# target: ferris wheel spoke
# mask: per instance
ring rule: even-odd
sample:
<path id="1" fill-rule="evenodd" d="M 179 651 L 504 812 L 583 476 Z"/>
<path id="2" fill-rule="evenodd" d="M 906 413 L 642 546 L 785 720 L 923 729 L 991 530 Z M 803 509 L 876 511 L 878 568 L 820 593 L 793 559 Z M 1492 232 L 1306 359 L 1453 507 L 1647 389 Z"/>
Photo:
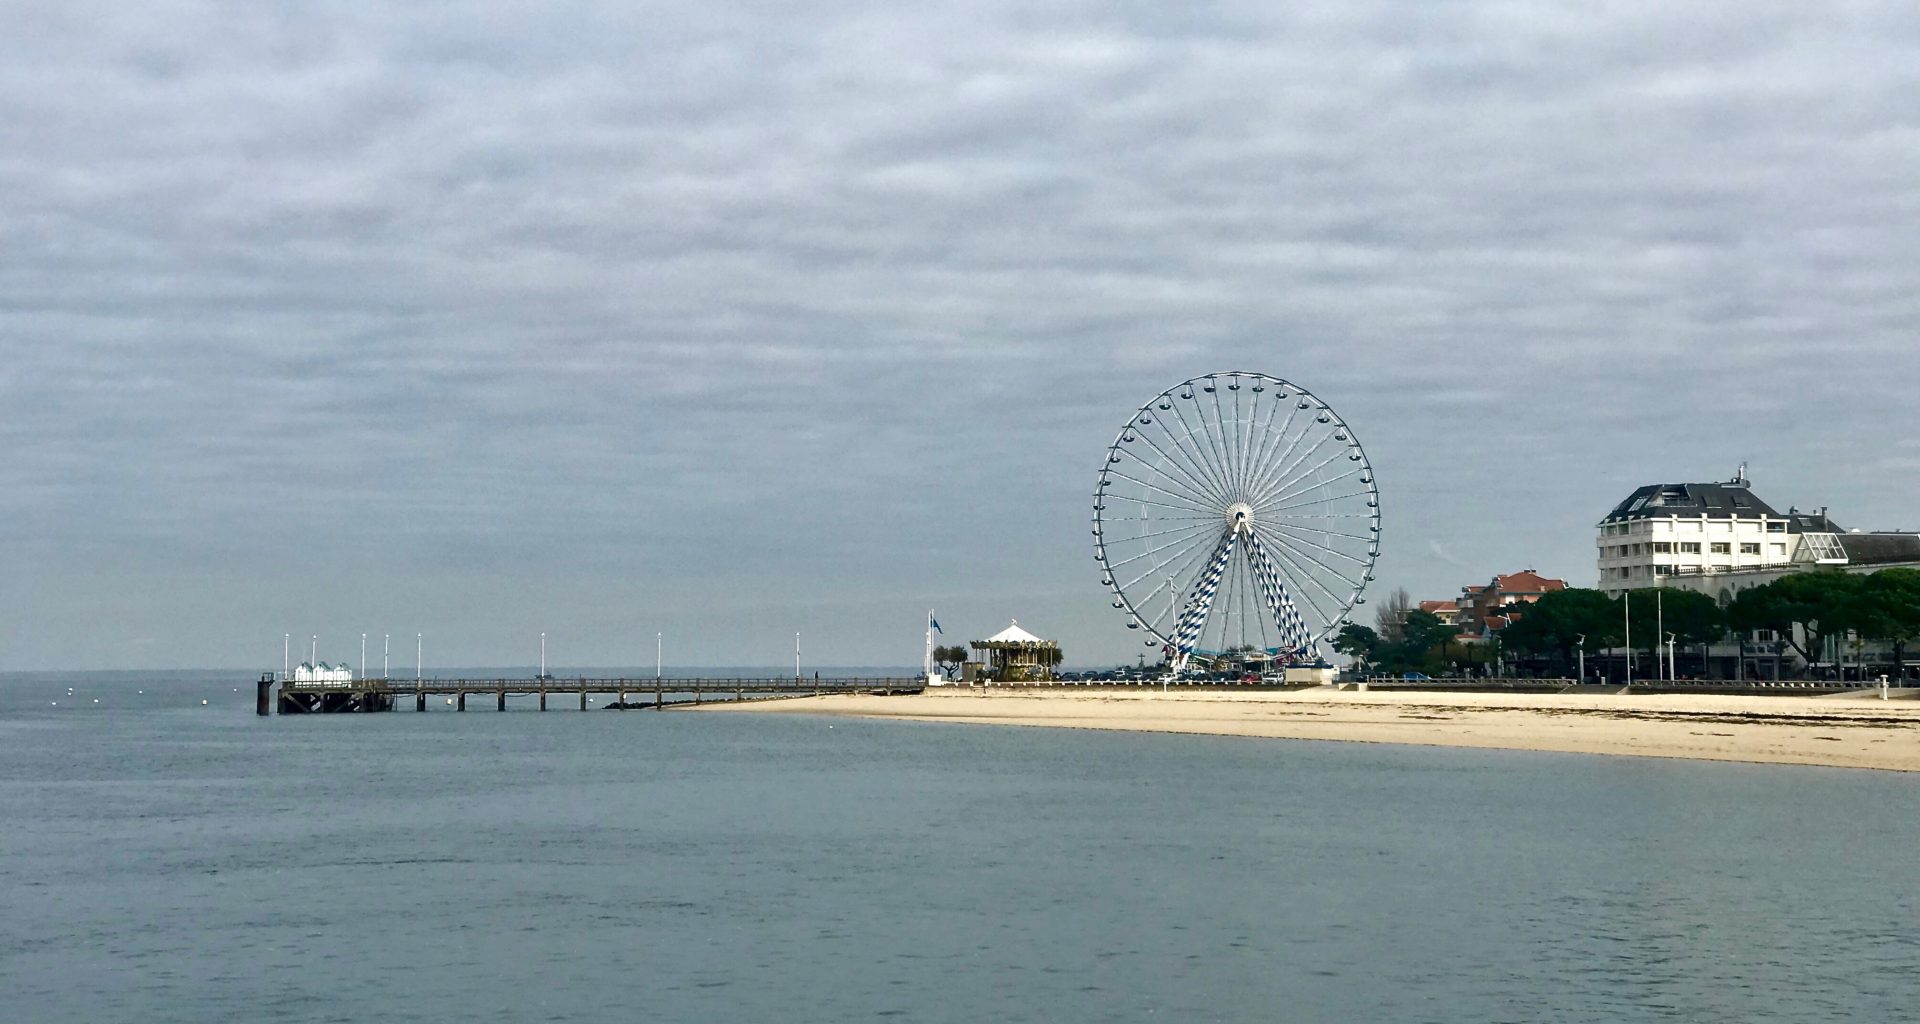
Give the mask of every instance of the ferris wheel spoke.
<path id="1" fill-rule="evenodd" d="M 1259 510 L 1265 513 L 1271 513 L 1307 507 L 1317 504 L 1323 504 L 1355 497 L 1370 497 L 1370 491 L 1358 491 L 1336 496 L 1315 498 L 1310 500 L 1289 505 L 1266 508 Z M 1344 517 L 1358 517 L 1358 513 L 1353 516 L 1341 516 Z"/>
<path id="2" fill-rule="evenodd" d="M 1281 528 L 1364 542 L 1371 542 L 1373 538 L 1361 535 L 1348 534 L 1298 525 L 1287 521 L 1278 521 L 1271 519 L 1262 519 L 1261 526 L 1265 528 Z"/>
<path id="3" fill-rule="evenodd" d="M 1202 524 L 1173 527 L 1165 530 L 1151 531 L 1136 535 L 1129 536 L 1123 539 L 1125 543 L 1131 544 L 1174 534 L 1189 533 L 1197 530 L 1204 531 L 1209 529 L 1209 524 L 1201 523 Z"/>
<path id="4" fill-rule="evenodd" d="M 1242 459 L 1236 447 L 1239 425 L 1239 394 L 1237 378 L 1231 378 L 1227 388 L 1232 396 L 1233 418 L 1229 420 L 1222 406 L 1218 386 L 1213 394 L 1216 416 L 1219 427 L 1218 433 L 1222 447 L 1226 455 L 1227 476 L 1230 484 L 1234 484 L 1238 479 Z"/>
<path id="5" fill-rule="evenodd" d="M 1178 601 L 1185 593 L 1186 585 L 1179 581 L 1195 579 L 1211 547 L 1198 542 L 1160 565 L 1146 571 L 1124 584 L 1130 588 L 1153 576 L 1157 581 L 1144 594 L 1138 606 L 1134 606 L 1136 618 L 1146 620 L 1151 618 L 1152 612 L 1141 610 L 1150 606 L 1165 591 L 1170 601 Z M 1169 607 L 1165 630 L 1149 626 L 1156 635 L 1169 640 L 1178 615 L 1178 608 Z"/>
<path id="6" fill-rule="evenodd" d="M 1136 431 L 1136 436 L 1147 442 L 1168 464 L 1180 471 L 1183 486 L 1191 488 L 1201 497 L 1211 497 L 1223 507 L 1227 504 L 1224 495 L 1211 483 L 1205 479 L 1205 475 L 1184 464 L 1167 452 L 1145 431 Z M 1173 476 L 1158 465 L 1152 465 L 1153 469 L 1173 482 Z M 1172 440 L 1171 431 L 1163 428 L 1163 432 Z M 1189 501 L 1194 497 L 1189 495 Z"/>
<path id="7" fill-rule="evenodd" d="M 1162 418 L 1141 426 L 1159 426 L 1159 433 L 1185 458 L 1178 458 L 1154 439 L 1152 431 L 1135 429 L 1136 435 L 1154 449 L 1166 463 L 1179 471 L 1181 486 L 1192 488 L 1198 497 L 1211 498 L 1222 506 L 1226 504 L 1225 495 L 1212 480 L 1202 463 L 1181 447 L 1177 437 L 1165 422 L 1163 413 Z M 1173 481 L 1175 475 L 1154 464 L 1155 471 Z M 1143 412 L 1137 415 L 1149 415 Z"/>
<path id="8" fill-rule="evenodd" d="M 1325 551 L 1334 556 L 1364 566 L 1371 564 L 1371 560 L 1342 550 L 1338 547 L 1307 538 L 1295 537 L 1291 535 L 1274 533 L 1275 539 L 1286 539 L 1303 548 Z M 1285 525 L 1265 520 L 1261 525 L 1263 529 L 1274 530 Z"/>
<path id="9" fill-rule="evenodd" d="M 1193 536 L 1185 536 L 1119 560 L 1106 563 L 1110 575 L 1115 569 L 1154 555 L 1169 548 L 1184 545 L 1193 540 Z M 1172 534 L 1192 535 L 1199 530 L 1202 538 L 1211 533 L 1205 525 L 1186 527 L 1128 539 L 1129 543 Z"/>
<path id="10" fill-rule="evenodd" d="M 1301 562 L 1310 563 L 1349 586 L 1356 586 L 1363 581 L 1350 578 L 1342 572 L 1328 565 L 1293 543 L 1289 538 L 1269 535 L 1270 547 L 1281 557 L 1295 564 L 1304 578 L 1318 587 L 1335 602 L 1335 607 L 1345 607 L 1345 601 L 1331 591 L 1317 575 L 1307 570 Z"/>
<path id="11" fill-rule="evenodd" d="M 1241 476 L 1238 482 L 1242 494 L 1247 493 L 1259 465 L 1259 448 L 1264 446 L 1265 431 L 1271 428 L 1272 419 L 1278 408 L 1278 402 L 1268 402 L 1268 416 L 1265 426 L 1259 424 L 1259 397 L 1257 392 L 1250 404 L 1246 433 L 1242 443 L 1242 450 L 1249 453 L 1243 464 Z M 1256 444 L 1256 439 L 1262 443 Z"/>
<path id="12" fill-rule="evenodd" d="M 1111 494 L 1107 496 L 1119 502 L 1151 504 L 1181 511 L 1208 513 L 1218 516 L 1220 510 L 1195 504 L 1175 505 L 1129 495 Z M 1166 496 L 1188 502 L 1193 500 L 1188 496 L 1128 475 L 1117 470 L 1109 469 L 1106 472 Z"/>
<path id="13" fill-rule="evenodd" d="M 1221 517 L 1216 513 L 1197 516 L 1170 516 L 1104 517 L 1102 521 L 1107 523 L 1128 522 L 1159 523 L 1173 522 L 1187 520 L 1205 522 L 1218 522 Z M 1116 497 L 1111 498 L 1116 502 L 1135 503 L 1138 499 Z"/>
<path id="14" fill-rule="evenodd" d="M 1209 446 L 1196 441 L 1193 426 L 1188 422 L 1180 403 L 1184 401 L 1192 401 L 1190 388 L 1172 403 L 1172 410 L 1181 425 L 1183 434 L 1176 437 L 1169 427 L 1167 434 L 1169 440 L 1184 452 L 1189 452 L 1196 462 L 1206 467 L 1208 479 L 1214 481 L 1214 490 L 1219 496 L 1223 507 L 1230 504 L 1226 496 L 1232 492 L 1219 471 L 1217 464 L 1208 453 Z M 1196 417 L 1204 421 L 1204 415 L 1196 408 Z"/>
<path id="15" fill-rule="evenodd" d="M 1235 474 L 1236 462 L 1232 453 L 1231 433 L 1227 429 L 1227 419 L 1221 405 L 1217 381 L 1210 392 L 1215 413 L 1214 424 L 1216 429 L 1207 432 L 1209 440 L 1216 442 L 1221 457 L 1222 477 L 1228 482 L 1231 494 L 1231 482 Z"/>
<path id="16" fill-rule="evenodd" d="M 1217 429 L 1196 430 L 1186 422 L 1183 413 L 1180 420 L 1187 431 L 1186 441 L 1205 458 L 1225 494 L 1231 494 L 1231 489 L 1217 437 Z M 1202 400 L 1196 395 L 1194 399 L 1193 411 L 1200 427 L 1204 428 L 1209 426 Z M 1193 394 L 1193 387 L 1190 383 L 1185 394 Z"/>
<path id="17" fill-rule="evenodd" d="M 1341 474 L 1316 480 L 1297 490 L 1287 493 L 1264 497 L 1254 504 L 1256 508 L 1288 500 L 1311 491 L 1316 488 L 1327 487 L 1340 481 L 1361 475 L 1365 470 L 1356 468 Z M 1321 469 L 1339 459 L 1343 453 L 1336 452 L 1315 466 L 1282 485 L 1282 489 L 1304 480 Z"/>
<path id="18" fill-rule="evenodd" d="M 1325 446 L 1335 436 L 1329 433 L 1321 435 L 1310 445 L 1299 451 L 1288 464 L 1271 473 L 1262 481 L 1259 493 L 1263 500 L 1278 488 L 1286 486 L 1282 482 L 1294 476 L 1296 470 Z M 1335 457 L 1340 453 L 1336 450 Z"/>
<path id="19" fill-rule="evenodd" d="M 1263 470 L 1255 485 L 1264 488 L 1266 482 L 1277 476 L 1284 476 L 1286 471 L 1283 467 L 1289 464 L 1289 460 L 1293 459 L 1301 444 L 1314 434 L 1312 409 L 1302 410 L 1299 405 L 1310 405 L 1303 396 L 1301 401 L 1297 403 L 1293 413 L 1307 410 L 1310 414 L 1306 423 L 1300 425 L 1299 431 L 1287 438 L 1285 448 L 1280 450 L 1270 458 L 1263 461 Z M 1295 417 L 1290 415 L 1289 424 Z"/>
<path id="20" fill-rule="evenodd" d="M 1256 454 L 1255 465 L 1261 467 L 1272 465 L 1276 461 L 1274 457 L 1279 451 L 1291 432 L 1295 418 L 1300 410 L 1292 394 L 1283 392 L 1274 398 L 1273 414 L 1284 404 L 1288 407 L 1288 414 L 1277 433 L 1271 431 L 1272 413 L 1269 417 L 1269 428 L 1262 440 L 1259 450 Z"/>
<path id="21" fill-rule="evenodd" d="M 1196 561 L 1205 554 L 1211 544 L 1217 543 L 1210 533 L 1204 533 L 1184 542 L 1178 551 L 1143 571 L 1122 585 L 1122 589 L 1135 586 L 1147 578 L 1166 571 L 1177 563 L 1181 564 L 1180 570 L 1171 574 L 1177 577 L 1184 577 L 1196 570 Z"/>

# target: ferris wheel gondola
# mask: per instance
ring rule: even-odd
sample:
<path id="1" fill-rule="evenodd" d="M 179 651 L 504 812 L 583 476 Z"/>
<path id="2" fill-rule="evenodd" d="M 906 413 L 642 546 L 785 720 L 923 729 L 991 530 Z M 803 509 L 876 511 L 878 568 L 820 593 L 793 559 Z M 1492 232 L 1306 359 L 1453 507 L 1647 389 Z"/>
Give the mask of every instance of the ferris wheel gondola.
<path id="1" fill-rule="evenodd" d="M 1330 406 L 1297 384 L 1265 374 L 1237 371 L 1203 375 L 1162 392 L 1135 410 L 1106 452 L 1094 498 L 1093 536 L 1102 580 L 1146 646 L 1164 648 L 1171 670 L 1181 672 L 1194 660 L 1310 662 L 1361 602 L 1379 555 L 1380 511 L 1374 472 L 1354 432 Z"/>

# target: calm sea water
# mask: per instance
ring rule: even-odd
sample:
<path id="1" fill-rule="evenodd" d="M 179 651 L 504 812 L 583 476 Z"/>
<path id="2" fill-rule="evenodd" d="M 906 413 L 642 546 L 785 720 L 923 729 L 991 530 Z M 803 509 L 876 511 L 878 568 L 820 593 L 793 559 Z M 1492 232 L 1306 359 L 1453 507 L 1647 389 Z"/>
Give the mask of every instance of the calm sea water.
<path id="1" fill-rule="evenodd" d="M 483 711 L 256 719 L 246 677 L 200 677 L 0 676 L 0 999 L 8 1021 L 1069 1021 L 1896 1021 L 1920 1015 L 1920 921 L 1913 882 L 1920 851 L 1920 785 L 1908 775 L 1499 752 L 732 715 Z"/>

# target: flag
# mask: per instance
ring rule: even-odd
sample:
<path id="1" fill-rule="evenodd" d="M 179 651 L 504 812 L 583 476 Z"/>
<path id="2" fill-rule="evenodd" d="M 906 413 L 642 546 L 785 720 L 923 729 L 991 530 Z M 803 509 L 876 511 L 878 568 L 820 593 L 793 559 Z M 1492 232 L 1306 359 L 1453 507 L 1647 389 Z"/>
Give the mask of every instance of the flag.
<path id="1" fill-rule="evenodd" d="M 944 631 L 930 611 L 928 618 L 929 627 L 933 630 L 944 635 Z"/>

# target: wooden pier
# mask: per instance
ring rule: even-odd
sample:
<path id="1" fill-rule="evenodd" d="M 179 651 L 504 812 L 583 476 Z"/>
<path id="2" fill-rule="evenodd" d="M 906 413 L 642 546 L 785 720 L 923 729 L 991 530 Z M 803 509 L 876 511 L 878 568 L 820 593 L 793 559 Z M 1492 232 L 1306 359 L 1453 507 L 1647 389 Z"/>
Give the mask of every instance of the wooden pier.
<path id="1" fill-rule="evenodd" d="M 506 711 L 509 697 L 538 696 L 538 710 L 548 711 L 550 697 L 569 704 L 576 698 L 579 711 L 589 710 L 589 695 L 616 695 L 617 701 L 602 708 L 627 709 L 660 709 L 678 704 L 698 704 L 705 701 L 763 699 L 837 693 L 918 693 L 925 687 L 924 678 L 869 678 L 528 678 L 317 681 L 281 680 L 269 672 L 257 680 L 256 712 L 265 717 L 277 707 L 279 714 L 358 713 L 393 711 L 410 696 L 415 712 L 427 711 L 429 697 L 451 697 L 454 709 L 465 712 L 469 696 L 482 700 L 491 695 L 496 711 Z M 275 701 L 272 691 L 276 683 L 280 689 Z"/>

